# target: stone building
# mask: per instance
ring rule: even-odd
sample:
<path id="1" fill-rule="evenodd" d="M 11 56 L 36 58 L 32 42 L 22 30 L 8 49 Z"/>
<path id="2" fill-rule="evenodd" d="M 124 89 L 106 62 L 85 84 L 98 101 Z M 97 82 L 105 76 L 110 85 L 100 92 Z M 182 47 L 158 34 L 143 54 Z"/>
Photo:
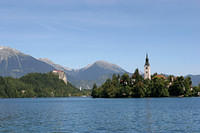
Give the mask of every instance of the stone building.
<path id="1" fill-rule="evenodd" d="M 64 71 L 58 70 L 53 70 L 52 73 L 58 75 L 60 77 L 58 78 L 62 80 L 66 83 L 64 84 L 67 84 L 67 77 Z"/>
<path id="2" fill-rule="evenodd" d="M 147 53 L 146 58 L 146 59 L 144 67 L 144 79 L 148 79 L 151 80 L 151 74 L 150 69 L 150 65 L 148 55 Z"/>

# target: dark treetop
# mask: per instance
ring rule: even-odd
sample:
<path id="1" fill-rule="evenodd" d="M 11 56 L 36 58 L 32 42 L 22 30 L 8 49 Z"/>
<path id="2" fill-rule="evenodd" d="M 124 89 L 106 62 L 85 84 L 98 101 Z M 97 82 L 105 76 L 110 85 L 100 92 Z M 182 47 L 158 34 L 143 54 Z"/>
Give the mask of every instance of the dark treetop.
<path id="1" fill-rule="evenodd" d="M 177 77 L 171 75 L 171 76 L 166 77 L 163 75 L 154 74 L 152 77 L 152 80 L 144 80 L 144 78 L 139 74 L 139 70 L 137 68 L 135 72 L 130 78 L 129 75 L 125 73 L 125 74 L 121 76 L 119 75 L 113 75 L 112 79 L 107 79 L 105 83 L 99 87 L 98 88 L 96 84 L 94 84 L 92 91 L 92 97 L 97 98 L 112 98 L 133 97 L 161 97 L 178 96 L 182 96 L 180 97 L 187 96 L 197 96 L 200 91 L 200 86 L 198 87 L 192 87 L 192 82 L 190 77 L 188 77 L 184 78 L 183 76 Z"/>

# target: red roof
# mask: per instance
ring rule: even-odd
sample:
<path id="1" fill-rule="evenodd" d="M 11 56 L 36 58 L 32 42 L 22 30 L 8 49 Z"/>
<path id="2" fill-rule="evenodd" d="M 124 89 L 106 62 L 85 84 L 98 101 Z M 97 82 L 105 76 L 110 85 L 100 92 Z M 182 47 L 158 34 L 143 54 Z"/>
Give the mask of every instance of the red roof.
<path id="1" fill-rule="evenodd" d="M 160 78 L 167 79 L 164 75 L 157 75 L 153 78 Z"/>

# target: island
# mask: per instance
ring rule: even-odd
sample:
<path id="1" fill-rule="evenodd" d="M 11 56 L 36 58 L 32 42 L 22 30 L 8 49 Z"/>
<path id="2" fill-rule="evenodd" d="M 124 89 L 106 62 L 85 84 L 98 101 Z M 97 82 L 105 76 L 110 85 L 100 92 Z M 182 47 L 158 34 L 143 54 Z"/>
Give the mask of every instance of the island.
<path id="1" fill-rule="evenodd" d="M 199 96 L 200 94 L 200 85 L 197 87 L 192 87 L 192 82 L 190 77 L 176 76 L 171 75 L 167 76 L 160 74 L 160 75 L 156 73 L 151 76 L 152 77 L 146 78 L 144 77 L 140 74 L 138 69 L 137 68 L 131 77 L 130 75 L 126 73 L 120 76 L 120 75 L 113 74 L 112 79 L 107 79 L 105 83 L 102 85 L 98 87 L 95 83 L 93 86 L 92 92 L 91 94 L 93 98 L 133 98 L 154 97 L 184 97 Z"/>

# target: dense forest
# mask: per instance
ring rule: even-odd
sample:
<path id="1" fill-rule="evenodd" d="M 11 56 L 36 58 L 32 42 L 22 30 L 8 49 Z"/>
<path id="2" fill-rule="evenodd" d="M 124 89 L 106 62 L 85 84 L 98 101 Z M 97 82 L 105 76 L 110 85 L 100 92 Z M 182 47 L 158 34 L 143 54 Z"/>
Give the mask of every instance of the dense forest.
<path id="1" fill-rule="evenodd" d="M 99 87 L 98 88 L 96 84 L 94 84 L 92 91 L 92 97 L 97 98 L 122 98 L 133 97 L 137 98 L 146 97 L 169 97 L 169 96 L 173 97 L 177 97 L 177 96 L 181 97 L 198 96 L 200 91 L 200 84 L 199 87 L 192 87 L 192 82 L 190 77 L 188 77 L 184 78 L 183 76 L 177 77 L 170 75 L 172 76 L 168 76 L 160 75 L 156 74 L 152 75 L 151 80 L 144 80 L 143 76 L 139 74 L 139 70 L 137 68 L 134 73 L 131 77 L 127 74 L 123 74 L 122 76 L 113 74 L 112 79 L 107 79 L 105 83 Z"/>
<path id="2" fill-rule="evenodd" d="M 87 95 L 90 93 L 87 91 L 80 91 L 72 85 L 69 83 L 66 85 L 63 80 L 60 80 L 57 75 L 50 73 L 43 74 L 39 73 L 31 73 L 29 74 L 17 79 L 16 78 L 6 77 L 0 77 L 0 97 L 3 98 L 14 98 L 33 97 L 61 97 L 76 96 Z"/>

